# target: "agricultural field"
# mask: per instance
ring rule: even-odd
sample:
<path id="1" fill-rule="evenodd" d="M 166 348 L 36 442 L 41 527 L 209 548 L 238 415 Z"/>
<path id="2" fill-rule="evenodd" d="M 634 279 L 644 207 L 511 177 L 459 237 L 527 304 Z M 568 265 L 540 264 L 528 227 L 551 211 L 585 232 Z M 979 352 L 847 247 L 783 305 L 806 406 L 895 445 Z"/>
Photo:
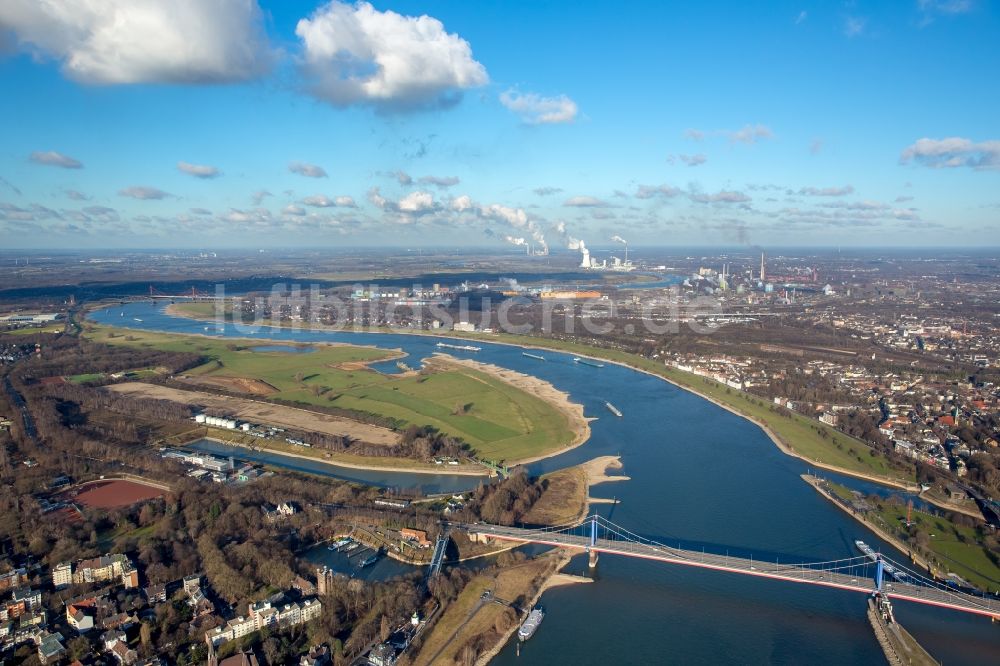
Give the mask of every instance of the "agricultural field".
<path id="1" fill-rule="evenodd" d="M 511 462 L 558 451 L 572 442 L 574 436 L 567 416 L 548 402 L 489 374 L 465 367 L 439 368 L 429 372 L 386 375 L 368 369 L 367 363 L 394 358 L 399 352 L 348 345 L 313 345 L 310 351 L 255 351 L 253 347 L 266 346 L 267 342 L 216 339 L 151 332 L 117 330 L 109 327 L 93 327 L 85 335 L 101 342 L 197 353 L 209 360 L 186 373 L 192 383 L 224 387 L 261 397 L 320 407 L 333 407 L 391 418 L 401 425 L 430 426 L 466 442 L 482 457 Z"/>

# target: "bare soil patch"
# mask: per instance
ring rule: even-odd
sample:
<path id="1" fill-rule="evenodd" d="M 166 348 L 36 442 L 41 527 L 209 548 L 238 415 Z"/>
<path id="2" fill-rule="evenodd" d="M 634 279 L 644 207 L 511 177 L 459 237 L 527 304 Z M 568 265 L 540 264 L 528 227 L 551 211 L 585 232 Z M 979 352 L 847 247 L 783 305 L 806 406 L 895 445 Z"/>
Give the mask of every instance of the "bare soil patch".
<path id="1" fill-rule="evenodd" d="M 345 435 L 353 439 L 369 443 L 390 446 L 396 444 L 399 438 L 398 433 L 384 427 L 363 423 L 346 418 L 252 399 L 217 395 L 198 391 L 178 389 L 139 382 L 126 382 L 107 387 L 113 391 L 198 406 L 210 412 L 227 413 L 246 421 L 332 435 Z"/>
<path id="2" fill-rule="evenodd" d="M 279 392 L 277 388 L 268 383 L 258 379 L 234 377 L 222 377 L 197 376 L 184 379 L 189 384 L 211 386 L 256 396 L 269 396 Z"/>

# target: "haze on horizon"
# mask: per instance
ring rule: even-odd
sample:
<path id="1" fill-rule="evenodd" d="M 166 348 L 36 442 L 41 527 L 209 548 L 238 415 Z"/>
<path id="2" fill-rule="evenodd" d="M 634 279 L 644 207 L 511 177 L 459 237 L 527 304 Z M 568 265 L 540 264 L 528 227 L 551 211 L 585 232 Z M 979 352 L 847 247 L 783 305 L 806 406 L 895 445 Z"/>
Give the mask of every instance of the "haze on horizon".
<path id="1" fill-rule="evenodd" d="M 6 248 L 493 246 L 572 247 L 582 241 L 598 247 L 621 235 L 635 246 L 785 246 L 972 247 L 995 244 L 1000 235 L 1000 91 L 993 81 L 1000 70 L 1000 14 L 991 0 L 813 3 L 594 3 L 567 5 L 437 2 L 282 2 L 263 0 L 109 0 L 105 2 L 9 0 L 0 7 L 0 77 L 9 102 L 0 107 L 6 137 L 0 150 L 0 235 Z"/>

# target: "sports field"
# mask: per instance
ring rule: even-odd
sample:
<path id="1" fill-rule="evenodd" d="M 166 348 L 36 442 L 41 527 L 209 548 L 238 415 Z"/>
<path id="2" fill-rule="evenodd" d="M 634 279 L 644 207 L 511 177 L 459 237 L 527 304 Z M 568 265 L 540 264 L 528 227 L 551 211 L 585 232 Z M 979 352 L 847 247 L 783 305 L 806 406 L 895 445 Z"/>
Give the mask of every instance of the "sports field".
<path id="1" fill-rule="evenodd" d="M 107 480 L 86 484 L 76 495 L 74 501 L 78 504 L 90 508 L 117 508 L 131 505 L 138 502 L 156 498 L 164 495 L 164 491 L 152 486 L 128 480 Z"/>
<path id="2" fill-rule="evenodd" d="M 102 342 L 198 353 L 210 360 L 186 373 L 193 381 L 216 385 L 225 380 L 255 387 L 254 395 L 263 396 L 262 385 L 270 388 L 266 397 L 308 405 L 336 407 L 391 418 L 404 425 L 430 426 L 467 442 L 482 457 L 511 462 L 553 453 L 572 443 L 575 435 L 568 416 L 552 404 L 487 373 L 464 367 L 442 367 L 426 373 L 407 373 L 401 376 L 385 375 L 366 368 L 365 363 L 392 358 L 399 353 L 388 350 L 345 345 L 316 345 L 309 354 L 286 351 L 253 351 L 253 346 L 267 345 L 262 341 L 221 340 L 201 337 L 94 327 L 86 335 Z"/>

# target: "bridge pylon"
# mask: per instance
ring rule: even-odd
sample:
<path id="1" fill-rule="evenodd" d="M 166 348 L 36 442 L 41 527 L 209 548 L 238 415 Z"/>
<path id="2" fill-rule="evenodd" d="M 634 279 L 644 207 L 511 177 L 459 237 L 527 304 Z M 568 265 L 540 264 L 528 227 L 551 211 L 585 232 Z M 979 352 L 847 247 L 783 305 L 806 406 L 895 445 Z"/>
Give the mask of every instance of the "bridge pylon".
<path id="1" fill-rule="evenodd" d="M 590 519 L 591 527 L 589 541 L 589 545 L 587 549 L 589 556 L 588 562 L 589 568 L 594 568 L 597 566 L 598 558 L 598 553 L 595 549 L 597 542 L 597 530 L 598 526 L 596 513 Z"/>

